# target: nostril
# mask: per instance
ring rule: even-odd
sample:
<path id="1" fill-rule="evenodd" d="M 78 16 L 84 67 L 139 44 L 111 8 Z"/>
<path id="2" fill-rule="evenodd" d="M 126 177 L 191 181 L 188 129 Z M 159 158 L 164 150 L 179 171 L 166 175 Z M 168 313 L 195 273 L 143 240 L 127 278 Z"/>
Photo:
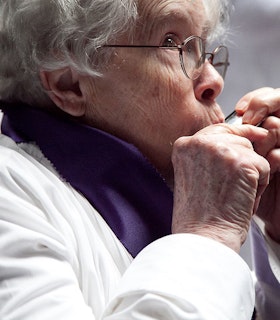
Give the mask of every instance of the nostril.
<path id="1" fill-rule="evenodd" d="M 212 98 L 214 95 L 214 90 L 209 88 L 209 89 L 204 90 L 203 95 L 202 93 L 202 98 L 204 99 L 208 99 L 207 100 Z"/>

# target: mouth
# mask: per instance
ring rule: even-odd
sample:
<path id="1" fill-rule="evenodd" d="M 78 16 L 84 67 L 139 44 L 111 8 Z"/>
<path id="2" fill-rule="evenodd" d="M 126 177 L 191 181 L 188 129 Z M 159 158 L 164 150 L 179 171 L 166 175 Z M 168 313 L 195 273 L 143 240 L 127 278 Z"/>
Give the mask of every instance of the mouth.
<path id="1" fill-rule="evenodd" d="M 215 103 L 210 106 L 209 107 L 211 111 L 210 112 L 210 120 L 211 124 L 215 124 L 224 123 L 225 121 L 225 116 L 219 104 Z"/>
<path id="2" fill-rule="evenodd" d="M 219 117 L 221 118 L 212 121 L 212 124 L 217 124 L 226 122 L 225 121 L 225 117 Z"/>

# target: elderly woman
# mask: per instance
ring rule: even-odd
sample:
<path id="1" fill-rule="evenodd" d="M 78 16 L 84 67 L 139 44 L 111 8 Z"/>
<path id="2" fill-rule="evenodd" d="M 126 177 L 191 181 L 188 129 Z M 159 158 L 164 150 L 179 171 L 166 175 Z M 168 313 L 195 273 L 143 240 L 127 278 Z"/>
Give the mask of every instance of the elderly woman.
<path id="1" fill-rule="evenodd" d="M 1 0 L 0 53 L 0 85 L 1 107 L 4 113 L 0 143 L 0 319 L 104 319 L 108 320 L 181 319 L 250 319 L 254 308 L 254 286 L 250 270 L 237 253 L 246 237 L 253 213 L 258 215 L 265 224 L 265 231 L 274 242 L 280 242 L 279 209 L 280 201 L 278 192 L 280 155 L 278 150 L 280 131 L 280 93 L 267 87 L 251 93 L 240 100 L 236 108 L 239 115 L 243 115 L 244 126 L 224 124 L 224 116 L 216 100 L 223 87 L 223 78 L 228 64 L 226 47 L 221 46 L 208 55 L 205 47 L 222 31 L 229 7 L 226 1 L 210 0 L 56 0 Z M 268 270 L 270 266 L 265 258 L 261 261 Z M 278 289 L 272 282 L 266 285 Z"/>

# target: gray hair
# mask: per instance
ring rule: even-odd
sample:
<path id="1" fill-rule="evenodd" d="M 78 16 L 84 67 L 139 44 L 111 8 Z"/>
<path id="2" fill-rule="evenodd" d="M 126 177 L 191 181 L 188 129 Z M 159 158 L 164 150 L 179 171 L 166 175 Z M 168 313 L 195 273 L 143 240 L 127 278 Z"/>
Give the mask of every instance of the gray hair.
<path id="1" fill-rule="evenodd" d="M 205 9 L 206 9 L 206 13 L 208 16 L 208 20 L 212 23 L 211 28 L 209 36 L 208 42 L 213 42 L 217 40 L 221 41 L 221 37 L 222 37 L 224 42 L 227 35 L 225 31 L 226 31 L 228 26 L 229 26 L 229 22 L 230 16 L 234 7 L 233 2 L 233 0 L 203 0 Z"/>
<path id="2" fill-rule="evenodd" d="M 107 57 L 98 51 L 99 47 L 111 41 L 113 42 L 121 34 L 133 32 L 137 19 L 137 0 L 0 0 L 0 98 L 9 102 L 22 102 L 39 106 L 48 106 L 51 102 L 42 87 L 39 75 L 39 69 L 53 70 L 69 66 L 73 67 L 79 72 L 96 76 L 100 75 L 100 67 Z M 210 19 L 215 19 L 214 23 L 217 28 L 223 24 L 220 18 L 227 16 L 227 0 L 203 0 Z"/>
<path id="3" fill-rule="evenodd" d="M 50 101 L 42 88 L 38 73 L 38 69 L 53 70 L 67 66 L 71 66 L 80 72 L 94 75 L 98 75 L 98 65 L 100 61 L 100 54 L 97 54 L 97 48 L 118 36 L 132 25 L 137 13 L 134 0 L 0 0 L 0 98 L 7 101 L 18 101 L 42 106 L 50 104 Z"/>

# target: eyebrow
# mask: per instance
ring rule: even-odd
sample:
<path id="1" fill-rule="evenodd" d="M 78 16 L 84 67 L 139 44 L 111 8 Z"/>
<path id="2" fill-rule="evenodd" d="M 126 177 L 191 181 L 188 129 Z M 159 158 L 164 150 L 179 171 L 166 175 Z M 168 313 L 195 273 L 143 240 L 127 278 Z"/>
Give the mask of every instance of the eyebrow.
<path id="1" fill-rule="evenodd" d="M 150 22 L 146 25 L 144 27 L 141 31 L 140 34 L 141 36 L 148 35 L 147 40 L 151 39 L 154 30 L 162 30 L 167 26 L 172 26 L 173 23 L 180 24 L 185 24 L 186 26 L 186 33 L 191 30 L 192 25 L 191 22 L 191 16 L 190 16 L 186 13 L 182 13 L 181 11 L 173 10 L 174 11 L 164 12 L 160 12 L 162 13 L 156 16 L 151 16 L 149 17 L 152 23 Z M 207 39 L 208 35 L 211 31 L 211 23 L 209 20 L 205 21 L 204 25 L 201 30 L 201 34 L 195 34 L 197 35 L 204 39 Z M 185 35 L 187 36 L 191 35 L 190 33 L 189 35 Z"/>

